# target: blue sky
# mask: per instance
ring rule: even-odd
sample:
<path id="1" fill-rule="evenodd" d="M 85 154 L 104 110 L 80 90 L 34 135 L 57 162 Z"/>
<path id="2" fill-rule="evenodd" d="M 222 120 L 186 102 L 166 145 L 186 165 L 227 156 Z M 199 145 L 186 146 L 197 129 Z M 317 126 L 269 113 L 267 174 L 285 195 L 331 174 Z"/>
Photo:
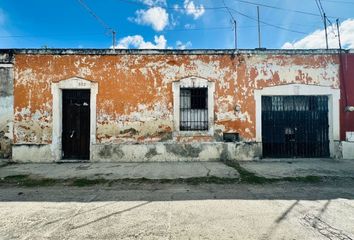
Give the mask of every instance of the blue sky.
<path id="1" fill-rule="evenodd" d="M 126 48 L 234 48 L 234 35 L 231 22 L 231 17 L 224 7 L 224 2 L 238 23 L 238 48 L 249 49 L 258 47 L 257 34 L 257 23 L 253 20 L 257 17 L 256 6 L 247 2 L 269 5 L 276 8 L 260 7 L 261 23 L 262 41 L 262 46 L 268 48 L 313 48 L 324 47 L 323 23 L 320 16 L 299 13 L 294 11 L 302 11 L 310 13 L 320 14 L 314 0 L 272 0 L 266 1 L 254 0 L 180 0 L 84 0 L 85 4 L 97 14 L 105 23 L 109 27 L 117 31 L 117 47 Z M 82 6 L 78 0 L 0 0 L 0 48 L 38 48 L 42 47 L 65 48 L 108 48 L 112 46 L 110 32 Z M 322 0 L 323 7 L 332 22 L 338 17 L 342 23 L 341 30 L 344 46 L 348 48 L 354 48 L 354 0 Z M 330 47 L 337 48 L 337 41 L 333 29 L 329 29 L 330 37 Z M 293 31 L 290 31 L 270 26 L 265 24 L 270 24 Z M 281 10 L 275 8 L 288 9 Z"/>

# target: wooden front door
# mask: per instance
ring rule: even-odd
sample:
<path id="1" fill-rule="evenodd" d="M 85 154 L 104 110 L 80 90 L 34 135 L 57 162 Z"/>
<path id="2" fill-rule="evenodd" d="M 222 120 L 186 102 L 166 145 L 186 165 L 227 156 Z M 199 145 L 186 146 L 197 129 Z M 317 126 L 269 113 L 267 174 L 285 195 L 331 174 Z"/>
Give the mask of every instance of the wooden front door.
<path id="1" fill-rule="evenodd" d="M 85 160 L 89 160 L 90 146 L 90 90 L 63 90 L 62 98 L 63 96 L 62 123 L 63 128 L 62 135 L 62 143 L 63 159 L 70 159 L 74 160 L 78 159 Z"/>

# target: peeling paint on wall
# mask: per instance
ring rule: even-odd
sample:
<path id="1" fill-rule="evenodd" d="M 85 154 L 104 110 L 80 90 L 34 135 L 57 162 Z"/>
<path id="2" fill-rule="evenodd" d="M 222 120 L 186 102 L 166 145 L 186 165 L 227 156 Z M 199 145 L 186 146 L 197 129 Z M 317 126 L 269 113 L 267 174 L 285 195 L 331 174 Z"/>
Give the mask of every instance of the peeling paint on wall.
<path id="1" fill-rule="evenodd" d="M 51 83 L 56 82 L 76 76 L 90 80 L 98 83 L 97 108 L 97 142 L 106 144 L 113 143 L 122 143 L 172 141 L 190 142 L 197 141 L 219 141 L 223 132 L 238 132 L 244 141 L 255 141 L 255 112 L 254 89 L 284 84 L 297 83 L 335 87 L 339 88 L 338 63 L 337 55 L 303 55 L 299 54 L 285 55 L 268 54 L 258 55 L 254 54 L 222 55 L 207 54 L 203 55 L 170 54 L 140 55 L 135 54 L 119 55 L 38 55 L 17 54 L 15 68 L 14 100 L 15 120 L 14 127 L 15 143 L 42 144 L 51 144 L 52 118 L 52 106 Z M 215 127 L 215 136 L 173 136 L 173 103 L 172 82 L 191 76 L 195 76 L 206 79 L 215 83 L 214 103 Z"/>
<path id="2" fill-rule="evenodd" d="M 13 70 L 11 66 L 2 67 L 0 63 L 0 158 L 11 158 L 11 146 L 13 138 L 12 130 L 13 128 Z"/>

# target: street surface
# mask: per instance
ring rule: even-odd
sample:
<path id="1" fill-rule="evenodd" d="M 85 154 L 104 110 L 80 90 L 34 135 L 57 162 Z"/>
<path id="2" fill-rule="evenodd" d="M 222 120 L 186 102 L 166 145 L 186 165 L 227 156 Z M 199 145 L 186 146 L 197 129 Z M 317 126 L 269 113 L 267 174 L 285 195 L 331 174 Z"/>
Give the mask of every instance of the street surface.
<path id="1" fill-rule="evenodd" d="M 112 186 L 100 185 L 81 187 L 60 186 L 25 188 L 10 186 L 1 186 L 0 191 L 0 240 L 25 239 L 132 239 L 290 239 L 336 239 L 347 240 L 354 239 L 354 179 L 324 181 L 319 183 L 291 182 L 280 182 L 262 185 L 242 184 L 207 184 L 189 185 L 185 184 L 137 183 L 116 184 Z"/>

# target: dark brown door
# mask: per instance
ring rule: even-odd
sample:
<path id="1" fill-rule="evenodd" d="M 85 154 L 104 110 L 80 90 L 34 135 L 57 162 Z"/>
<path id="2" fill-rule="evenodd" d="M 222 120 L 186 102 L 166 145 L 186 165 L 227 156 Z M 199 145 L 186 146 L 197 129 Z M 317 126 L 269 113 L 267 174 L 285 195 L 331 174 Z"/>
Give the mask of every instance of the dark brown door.
<path id="1" fill-rule="evenodd" d="M 78 159 L 89 160 L 90 136 L 90 90 L 63 90 L 63 113 L 62 122 L 63 124 L 62 141 L 63 159 Z"/>

